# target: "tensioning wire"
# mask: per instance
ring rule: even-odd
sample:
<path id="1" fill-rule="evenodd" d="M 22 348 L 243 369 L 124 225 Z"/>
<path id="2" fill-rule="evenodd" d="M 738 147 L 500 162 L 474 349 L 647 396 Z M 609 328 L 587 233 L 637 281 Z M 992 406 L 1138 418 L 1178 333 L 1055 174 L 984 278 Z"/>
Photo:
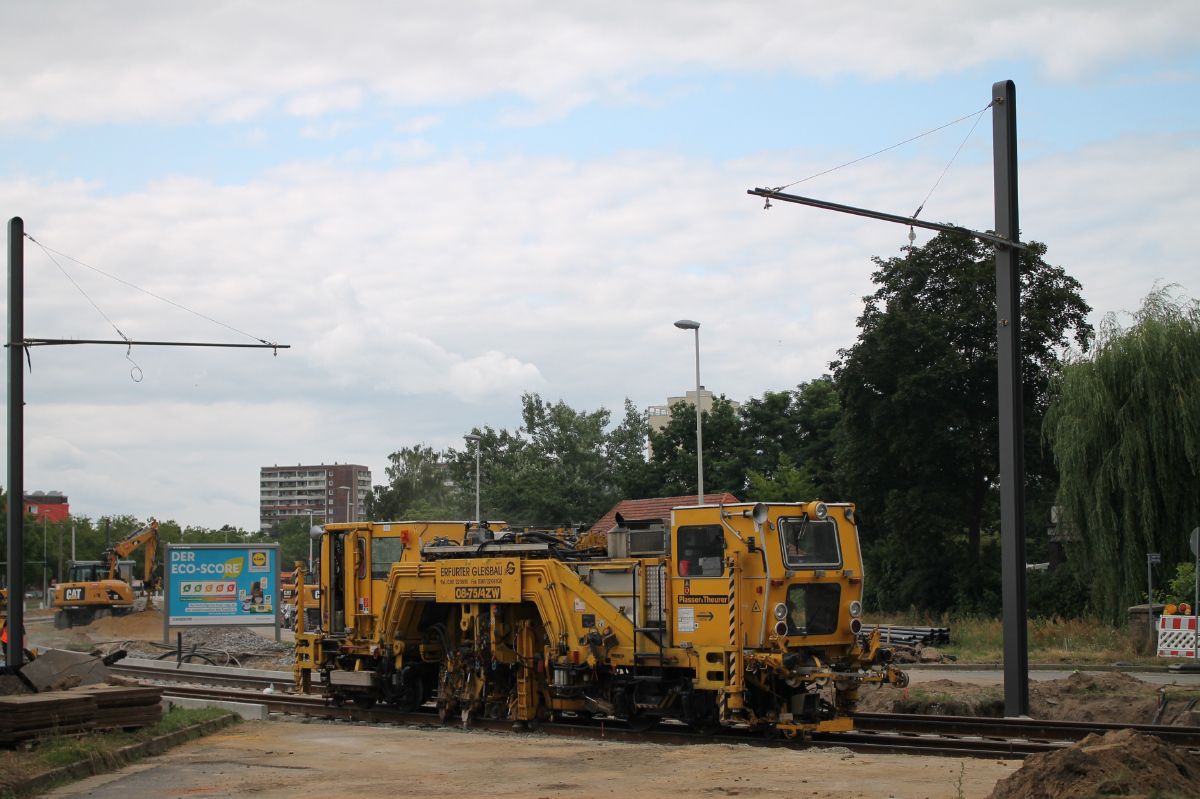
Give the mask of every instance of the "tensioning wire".
<path id="1" fill-rule="evenodd" d="M 994 101 L 980 111 L 968 132 L 945 168 L 931 189 L 912 216 L 913 220 L 917 218 L 948 171 L 973 133 L 983 115 L 994 103 Z"/>
<path id="2" fill-rule="evenodd" d="M 978 112 L 974 112 L 955 120 L 875 152 L 793 182 L 773 189 L 773 191 L 780 192 L 790 187 L 816 178 L 868 159 L 939 131 L 964 121 L 974 116 L 978 117 L 995 103 L 989 103 L 985 108 Z"/>
<path id="3" fill-rule="evenodd" d="M 55 253 L 80 265 L 168 304 L 263 344 L 270 345 L 271 343 L 232 326 L 175 302 L 83 262 L 73 257 L 48 247 L 26 233 L 26 238 L 38 245 L 76 286 L 82 294 L 84 292 L 49 253 Z M 100 310 L 90 298 L 88 299 L 98 311 Z M 122 338 L 128 341 L 127 337 L 121 334 Z M 111 320 L 104 316 L 111 324 Z"/>

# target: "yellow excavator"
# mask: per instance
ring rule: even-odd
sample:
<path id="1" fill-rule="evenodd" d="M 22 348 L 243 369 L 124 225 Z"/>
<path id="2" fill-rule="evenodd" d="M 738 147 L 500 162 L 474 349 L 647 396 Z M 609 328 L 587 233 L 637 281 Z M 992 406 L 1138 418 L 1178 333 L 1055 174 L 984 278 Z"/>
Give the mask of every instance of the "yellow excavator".
<path id="1" fill-rule="evenodd" d="M 155 563 L 159 540 L 158 522 L 152 519 L 148 524 L 129 534 L 106 549 L 99 561 L 72 561 L 69 565 L 67 581 L 57 586 L 54 594 L 55 628 L 60 629 L 86 625 L 99 618 L 130 613 L 135 602 L 132 586 L 132 562 L 122 561 L 139 547 L 145 546 L 145 566 L 143 587 L 147 598 L 146 610 L 153 610 L 153 594 L 159 583 Z"/>

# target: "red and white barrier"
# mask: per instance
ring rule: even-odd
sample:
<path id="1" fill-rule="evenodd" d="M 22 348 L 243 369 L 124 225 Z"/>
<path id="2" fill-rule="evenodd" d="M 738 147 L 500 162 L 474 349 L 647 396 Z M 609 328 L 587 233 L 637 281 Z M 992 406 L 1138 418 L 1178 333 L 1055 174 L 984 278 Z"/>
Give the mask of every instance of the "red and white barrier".
<path id="1" fill-rule="evenodd" d="M 1158 657 L 1193 657 L 1195 653 L 1197 620 L 1196 616 L 1171 615 L 1160 617 L 1158 621 Z"/>

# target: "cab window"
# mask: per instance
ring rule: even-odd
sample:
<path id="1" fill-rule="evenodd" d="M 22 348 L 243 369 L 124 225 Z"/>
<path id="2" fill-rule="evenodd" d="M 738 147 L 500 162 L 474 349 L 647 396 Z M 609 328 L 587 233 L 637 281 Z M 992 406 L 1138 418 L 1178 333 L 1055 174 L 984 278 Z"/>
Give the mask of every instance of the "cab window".
<path id="1" fill-rule="evenodd" d="M 838 568 L 841 562 L 837 523 L 832 519 L 814 520 L 805 517 L 785 518 L 779 520 L 779 529 L 782 542 L 782 551 L 785 564 L 793 569 Z"/>
<path id="2" fill-rule="evenodd" d="M 835 583 L 808 583 L 789 586 L 787 594 L 787 619 L 789 627 L 789 635 L 828 635 L 837 633 L 841 586 Z"/>
<path id="3" fill-rule="evenodd" d="M 677 564 L 679 577 L 721 577 L 724 571 L 723 559 L 724 553 L 724 534 L 721 525 L 681 526 L 678 531 Z"/>
<path id="4" fill-rule="evenodd" d="M 387 579 L 393 564 L 401 559 L 404 546 L 399 537 L 374 537 L 372 541 L 371 551 L 372 555 L 371 575 L 373 579 Z"/>

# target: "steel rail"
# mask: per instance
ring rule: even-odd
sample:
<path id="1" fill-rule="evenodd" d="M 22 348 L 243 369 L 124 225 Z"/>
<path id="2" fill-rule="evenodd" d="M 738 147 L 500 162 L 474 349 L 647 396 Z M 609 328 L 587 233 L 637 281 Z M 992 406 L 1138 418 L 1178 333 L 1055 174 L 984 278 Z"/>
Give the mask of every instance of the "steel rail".
<path id="1" fill-rule="evenodd" d="M 263 689 L 272 685 L 289 687 L 293 685 L 293 677 L 291 672 L 280 671 L 278 680 L 254 675 L 236 675 L 177 670 L 174 659 L 163 659 L 161 667 L 149 667 L 141 665 L 129 665 L 123 661 L 119 661 L 110 666 L 109 670 L 119 675 L 145 679 L 161 680 L 191 684 L 200 683 L 217 686 L 256 689 Z"/>
<path id="2" fill-rule="evenodd" d="M 573 719 L 569 721 L 535 725 L 538 732 L 566 737 L 612 739 L 673 745 L 697 745 L 713 743 L 745 744 L 773 748 L 803 749 L 809 746 L 841 746 L 857 753 L 901 754 L 1002 759 L 1021 759 L 1030 754 L 1066 748 L 1067 743 L 971 739 L 879 733 L 826 733 L 814 735 L 809 742 L 766 737 L 748 730 L 730 730 L 712 735 L 701 734 L 682 724 L 662 724 L 645 731 L 631 730 L 621 721 Z M 378 707 L 366 709 L 350 705 L 334 706 L 321 697 L 290 694 L 275 694 L 194 686 L 164 686 L 164 698 L 175 696 L 263 704 L 272 712 L 339 720 L 434 726 L 444 726 L 432 708 L 427 707 L 410 712 Z M 504 732 L 513 730 L 513 722 L 480 717 L 470 721 L 470 727 Z"/>
<path id="3" fill-rule="evenodd" d="M 816 733 L 809 740 L 816 745 L 843 746 L 855 752 L 898 753 L 1016 759 L 1038 752 L 1055 751 L 1090 735 L 1130 728 L 1184 748 L 1200 750 L 1200 729 L 1160 725 L 880 713 L 855 713 L 855 731 L 848 733 Z M 111 668 L 118 673 L 186 684 L 164 686 L 164 696 L 179 696 L 265 704 L 273 712 L 379 723 L 443 725 L 429 706 L 406 713 L 389 707 L 363 708 L 350 704 L 338 707 L 321 696 L 262 692 L 270 683 L 290 689 L 287 672 L 280 672 L 283 679 L 176 671 L 168 662 L 161 668 L 123 667 L 119 662 Z M 803 748 L 805 743 L 797 740 L 771 739 L 747 730 L 731 729 L 712 735 L 701 734 L 681 723 L 662 723 L 645 732 L 632 731 L 622 721 L 573 719 L 539 726 L 546 733 L 580 737 L 613 737 L 625 740 L 680 744 L 719 742 Z M 512 730 L 512 722 L 481 717 L 472 720 L 471 726 L 499 731 Z"/>
<path id="4" fill-rule="evenodd" d="M 1081 740 L 1088 735 L 1128 729 L 1155 736 L 1170 744 L 1200 750 L 1200 728 L 1145 724 L 1017 718 L 996 718 L 880 713 L 854 713 L 856 729 L 907 734 L 937 734 L 989 737 L 1021 738 L 1050 741 Z"/>

